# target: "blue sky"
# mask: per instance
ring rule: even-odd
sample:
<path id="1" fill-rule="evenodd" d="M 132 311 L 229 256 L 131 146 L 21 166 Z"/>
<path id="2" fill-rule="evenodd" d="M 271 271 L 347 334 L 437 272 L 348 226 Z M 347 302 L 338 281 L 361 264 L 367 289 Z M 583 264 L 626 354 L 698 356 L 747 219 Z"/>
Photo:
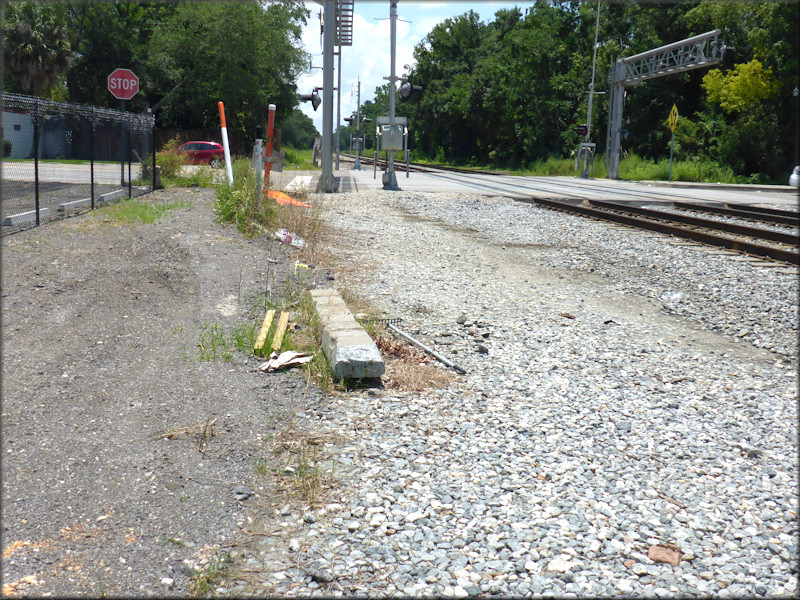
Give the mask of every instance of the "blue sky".
<path id="1" fill-rule="evenodd" d="M 354 0 L 353 45 L 342 49 L 341 118 L 347 117 L 356 111 L 356 89 L 359 76 L 361 81 L 361 102 L 374 99 L 374 89 L 386 83 L 383 77 L 390 76 L 390 33 L 389 20 L 390 0 Z M 406 72 L 405 65 L 411 65 L 414 46 L 422 40 L 437 23 L 473 10 L 480 15 L 481 22 L 492 21 L 496 12 L 503 8 L 519 7 L 523 10 L 534 3 L 530 1 L 511 2 L 500 0 L 486 0 L 478 2 L 450 1 L 422 1 L 398 0 L 396 76 L 403 76 Z M 312 66 L 322 67 L 322 51 L 319 15 L 322 5 L 311 0 L 304 0 L 312 14 L 302 37 L 305 48 L 312 56 Z M 310 93 L 313 87 L 322 85 L 322 69 L 312 69 L 298 80 L 298 93 Z M 322 106 L 315 113 L 309 102 L 301 102 L 300 109 L 313 120 L 318 130 L 322 132 Z M 334 130 L 336 121 L 336 106 L 334 102 Z"/>

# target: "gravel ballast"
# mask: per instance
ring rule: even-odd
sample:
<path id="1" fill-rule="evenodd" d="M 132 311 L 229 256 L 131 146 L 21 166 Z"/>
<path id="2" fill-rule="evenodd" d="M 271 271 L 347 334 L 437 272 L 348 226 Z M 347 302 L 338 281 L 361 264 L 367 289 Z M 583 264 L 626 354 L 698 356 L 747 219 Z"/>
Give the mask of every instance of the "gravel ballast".
<path id="1" fill-rule="evenodd" d="M 764 266 L 696 245 L 666 243 L 661 235 L 636 232 L 499 198 L 461 195 L 375 191 L 326 197 L 328 218 L 341 232 L 332 250 L 338 258 L 337 286 L 363 297 L 388 317 L 401 317 L 401 327 L 468 371 L 447 388 L 415 393 L 378 390 L 334 396 L 306 419 L 321 431 L 336 431 L 346 440 L 336 447 L 333 472 L 337 484 L 320 505 L 287 507 L 278 520 L 281 533 L 291 541 L 276 555 L 276 540 L 266 537 L 235 558 L 243 572 L 218 591 L 228 594 L 414 596 L 614 596 L 789 596 L 797 594 L 797 271 L 790 268 Z M 678 558 L 674 567 L 652 553 L 660 548 Z"/>

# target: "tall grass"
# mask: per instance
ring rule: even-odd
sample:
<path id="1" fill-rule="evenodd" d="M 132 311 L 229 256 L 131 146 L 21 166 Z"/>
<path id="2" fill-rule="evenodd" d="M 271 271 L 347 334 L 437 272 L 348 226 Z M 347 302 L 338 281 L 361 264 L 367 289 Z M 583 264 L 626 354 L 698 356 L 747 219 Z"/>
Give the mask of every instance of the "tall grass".
<path id="1" fill-rule="evenodd" d="M 276 222 L 275 202 L 261 195 L 261 190 L 257 188 L 255 173 L 251 167 L 249 160 L 242 159 L 234 162 L 232 166 L 233 178 L 233 186 L 226 183 L 216 186 L 216 205 L 222 222 L 229 222 L 234 224 L 240 231 L 249 236 L 254 236 L 265 232 L 265 228 L 269 227 Z"/>
<path id="2" fill-rule="evenodd" d="M 672 173 L 672 181 L 719 183 L 749 183 L 752 179 L 735 175 L 730 167 L 707 160 L 673 160 Z M 634 155 L 630 155 L 620 160 L 619 173 L 621 179 L 626 180 L 669 181 L 669 159 L 654 161 Z M 545 160 L 532 162 L 523 173 L 527 175 L 542 176 L 575 176 L 582 168 L 582 160 L 578 165 L 578 172 L 575 168 L 575 159 L 560 159 L 551 157 Z M 594 165 L 589 177 L 598 178 L 607 178 L 604 155 L 595 156 Z"/>
<path id="3" fill-rule="evenodd" d="M 279 205 L 273 198 L 269 197 L 266 190 L 257 189 L 256 177 L 249 160 L 238 160 L 233 165 L 233 185 L 229 186 L 226 182 L 217 186 L 216 193 L 216 204 L 221 222 L 231 222 L 246 235 L 253 236 L 265 234 L 272 235 L 279 229 L 285 229 L 292 234 L 293 239 L 301 238 L 303 242 L 300 257 L 305 260 L 312 260 L 324 229 L 324 220 L 321 215 L 322 211 L 322 196 L 317 194 L 312 197 L 306 192 L 292 192 L 293 199 L 312 205 L 308 207 L 291 204 Z"/>

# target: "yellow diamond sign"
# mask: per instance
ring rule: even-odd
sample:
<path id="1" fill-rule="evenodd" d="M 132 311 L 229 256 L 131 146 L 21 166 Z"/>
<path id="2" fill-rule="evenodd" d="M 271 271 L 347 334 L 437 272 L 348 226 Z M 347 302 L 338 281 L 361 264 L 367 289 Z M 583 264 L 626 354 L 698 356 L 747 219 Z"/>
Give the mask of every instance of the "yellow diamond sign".
<path id="1" fill-rule="evenodd" d="M 674 103 L 668 118 L 668 125 L 672 133 L 675 131 L 678 119 L 678 112 L 677 108 Z"/>

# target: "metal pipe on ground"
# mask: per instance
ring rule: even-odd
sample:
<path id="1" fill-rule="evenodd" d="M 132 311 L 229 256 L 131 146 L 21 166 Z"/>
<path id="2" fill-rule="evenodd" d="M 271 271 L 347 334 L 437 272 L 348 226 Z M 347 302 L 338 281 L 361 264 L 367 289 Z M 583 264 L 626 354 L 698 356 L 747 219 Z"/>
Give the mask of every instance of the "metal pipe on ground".
<path id="1" fill-rule="evenodd" d="M 466 374 L 465 370 L 417 340 L 401 330 L 391 323 L 387 323 L 386 327 L 393 331 L 410 342 L 423 350 L 447 366 L 454 369 L 456 371 L 461 374 Z"/>

